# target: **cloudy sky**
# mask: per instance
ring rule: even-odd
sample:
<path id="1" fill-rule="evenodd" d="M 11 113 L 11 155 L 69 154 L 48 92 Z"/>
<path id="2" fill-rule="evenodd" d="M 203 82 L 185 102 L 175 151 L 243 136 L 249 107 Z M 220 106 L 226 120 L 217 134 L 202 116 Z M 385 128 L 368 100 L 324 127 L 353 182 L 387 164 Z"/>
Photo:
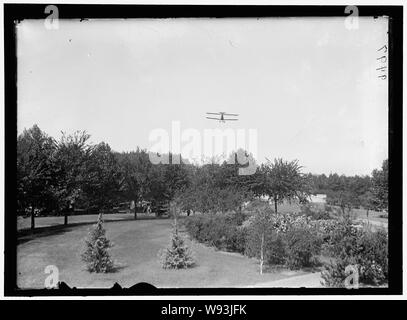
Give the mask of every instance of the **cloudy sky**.
<path id="1" fill-rule="evenodd" d="M 346 29 L 343 18 L 276 18 L 272 19 L 193 19 L 60 21 L 58 30 L 46 30 L 43 21 L 26 20 L 17 25 L 18 85 L 18 132 L 37 123 L 43 131 L 58 138 L 61 131 L 86 130 L 92 135 L 92 142 L 106 141 L 116 151 L 132 151 L 138 146 L 149 149 L 153 143 L 148 138 L 154 129 L 161 128 L 171 133 L 171 121 L 179 121 L 182 131 L 191 128 L 201 133 L 210 128 L 257 129 L 257 159 L 261 162 L 268 158 L 298 159 L 305 172 L 321 173 L 368 174 L 387 157 L 387 81 L 378 78 L 381 52 L 377 50 L 387 43 L 387 19 L 359 18 L 359 29 Z M 239 121 L 224 123 L 204 119 L 207 112 L 225 111 L 239 114 Z"/>

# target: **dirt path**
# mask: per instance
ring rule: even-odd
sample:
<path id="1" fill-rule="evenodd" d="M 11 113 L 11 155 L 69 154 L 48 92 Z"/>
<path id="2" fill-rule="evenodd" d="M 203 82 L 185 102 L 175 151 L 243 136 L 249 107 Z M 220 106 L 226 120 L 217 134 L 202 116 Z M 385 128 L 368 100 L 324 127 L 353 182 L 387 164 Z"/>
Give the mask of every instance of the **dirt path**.
<path id="1" fill-rule="evenodd" d="M 266 282 L 258 283 L 251 287 L 266 287 L 295 288 L 299 288 L 303 287 L 308 288 L 312 288 L 323 287 L 321 284 L 321 280 L 322 280 L 320 272 L 317 272 L 308 274 L 296 276 L 284 279 Z"/>

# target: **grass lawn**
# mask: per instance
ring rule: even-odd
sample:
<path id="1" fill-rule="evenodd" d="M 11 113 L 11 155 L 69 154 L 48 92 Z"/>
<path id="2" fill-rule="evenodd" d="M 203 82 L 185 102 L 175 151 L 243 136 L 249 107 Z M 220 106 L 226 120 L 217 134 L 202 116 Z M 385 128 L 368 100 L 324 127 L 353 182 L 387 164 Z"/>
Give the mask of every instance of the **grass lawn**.
<path id="1" fill-rule="evenodd" d="M 71 286 L 79 287 L 106 288 L 110 287 L 116 282 L 126 288 L 140 282 L 146 282 L 158 287 L 244 287 L 263 282 L 269 282 L 303 274 L 306 272 L 282 270 L 259 274 L 257 261 L 238 254 L 227 253 L 218 251 L 195 242 L 188 241 L 196 256 L 197 264 L 194 268 L 183 270 L 166 270 L 162 269 L 157 257 L 158 251 L 168 245 L 171 237 L 171 219 L 148 219 L 132 220 L 130 216 L 127 221 L 113 220 L 111 215 L 106 215 L 106 219 L 110 219 L 105 225 L 107 236 L 114 244 L 111 254 L 118 267 L 117 272 L 105 274 L 94 274 L 87 272 L 81 260 L 80 255 L 83 249 L 84 240 L 91 225 L 87 224 L 79 224 L 59 229 L 51 233 L 37 234 L 23 240 L 17 247 L 17 256 L 18 288 L 43 288 L 46 275 L 43 271 L 47 265 L 56 265 L 59 270 L 59 279 Z M 85 223 L 90 219 L 96 220 L 88 216 L 83 217 L 71 217 L 70 222 L 81 221 Z"/>

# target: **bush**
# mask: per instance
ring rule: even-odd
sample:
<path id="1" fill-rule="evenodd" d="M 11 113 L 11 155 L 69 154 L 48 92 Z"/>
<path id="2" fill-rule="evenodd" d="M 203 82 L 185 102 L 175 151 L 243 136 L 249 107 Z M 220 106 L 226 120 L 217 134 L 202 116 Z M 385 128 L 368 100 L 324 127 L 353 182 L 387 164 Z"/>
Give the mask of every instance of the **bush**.
<path id="1" fill-rule="evenodd" d="M 285 243 L 283 239 L 279 234 L 271 232 L 265 235 L 264 252 L 264 257 L 266 264 L 271 265 L 284 265 L 286 261 L 286 252 Z M 260 246 L 259 235 L 252 230 L 249 232 L 247 232 L 247 239 L 244 254 L 250 257 L 260 258 Z"/>
<path id="2" fill-rule="evenodd" d="M 307 203 L 309 204 L 302 205 L 301 208 L 301 214 L 310 217 L 314 220 L 325 220 L 332 219 L 331 215 L 330 214 L 330 209 L 326 209 L 328 208 L 318 205 Z M 326 207 L 330 208 L 329 206 Z"/>
<path id="3" fill-rule="evenodd" d="M 113 271 L 114 264 L 108 252 L 108 250 L 112 245 L 105 235 L 105 230 L 103 226 L 102 214 L 99 214 L 97 223 L 94 227 L 89 233 L 87 239 L 85 239 L 86 247 L 85 251 L 81 255 L 82 259 L 86 264 L 87 270 L 91 272 L 101 273 L 101 272 L 105 273 Z"/>
<path id="4" fill-rule="evenodd" d="M 292 269 L 296 269 L 312 265 L 314 255 L 320 252 L 320 240 L 318 232 L 313 226 L 310 219 L 303 215 L 295 215 L 275 214 L 269 210 L 258 210 L 245 221 L 238 215 L 201 215 L 187 218 L 184 222 L 187 230 L 192 237 L 199 241 L 215 247 L 218 249 L 242 253 L 250 257 L 263 258 L 262 263 L 270 265 L 286 265 Z"/>
<path id="5" fill-rule="evenodd" d="M 198 216 L 188 217 L 184 222 L 186 228 L 190 235 L 194 238 L 200 242 L 208 243 L 214 245 L 220 240 L 223 235 L 224 234 L 220 234 L 221 228 L 219 228 L 219 223 L 224 223 L 222 220 L 218 219 L 213 215 L 200 215 Z"/>
<path id="6" fill-rule="evenodd" d="M 386 281 L 388 277 L 388 236 L 386 230 L 379 230 L 375 232 L 369 231 L 364 231 L 362 235 L 358 239 L 359 252 L 357 256 L 357 262 L 360 266 L 360 280 L 364 283 L 377 285 Z"/>
<path id="7" fill-rule="evenodd" d="M 260 274 L 262 274 L 264 265 L 270 260 L 271 247 L 270 244 L 274 242 L 274 241 L 278 235 L 278 231 L 274 227 L 275 222 L 273 218 L 271 210 L 264 210 L 260 210 L 256 210 L 256 213 L 249 218 L 244 225 L 249 235 L 246 245 L 246 252 L 249 256 L 253 256 L 259 259 Z"/>
<path id="8" fill-rule="evenodd" d="M 304 215 L 282 214 L 275 214 L 274 212 L 264 213 L 270 219 L 263 219 L 261 225 L 256 227 L 256 215 L 249 218 L 245 223 L 248 229 L 248 239 L 246 249 L 246 255 L 258 257 L 259 243 L 259 226 L 263 232 L 266 223 L 265 251 L 264 252 L 266 260 L 269 265 L 276 264 L 280 265 L 284 264 L 292 269 L 296 269 L 304 267 L 311 266 L 314 262 L 313 257 L 320 252 L 322 239 L 314 222 L 311 218 Z"/>
<path id="9" fill-rule="evenodd" d="M 225 249 L 232 252 L 244 253 L 245 252 L 247 233 L 245 229 L 237 227 L 238 226 L 231 226 L 233 227 L 228 227 L 225 233 L 224 243 L 223 244 Z"/>
<path id="10" fill-rule="evenodd" d="M 339 223 L 337 219 L 331 219 L 327 220 L 316 220 L 311 223 L 312 226 L 317 236 L 320 240 L 323 247 L 325 247 L 329 248 L 331 246 L 332 242 L 332 236 Z"/>
<path id="11" fill-rule="evenodd" d="M 284 237 L 286 246 L 286 263 L 289 268 L 294 269 L 298 269 L 311 266 L 313 263 L 313 257 L 320 252 L 320 242 L 317 236 L 315 231 L 309 228 L 293 228 L 286 233 Z"/>
<path id="12" fill-rule="evenodd" d="M 245 255 L 256 258 L 261 260 L 261 266 L 263 263 L 270 264 L 284 264 L 284 257 L 285 251 L 284 244 L 280 236 L 281 232 L 286 226 L 284 219 L 278 220 L 277 217 L 271 209 L 265 206 L 256 208 L 253 214 L 242 224 L 247 233 L 246 240 Z M 263 255 L 263 261 L 261 259 Z"/>
<path id="13" fill-rule="evenodd" d="M 192 216 L 185 218 L 187 219 L 182 220 L 185 227 L 190 236 L 199 241 L 202 241 L 199 239 L 203 222 L 202 219 L 203 216 L 199 215 L 200 216 Z"/>
<path id="14" fill-rule="evenodd" d="M 357 265 L 359 276 L 359 280 L 361 283 L 377 285 L 386 282 L 388 278 L 388 235 L 386 230 L 379 230 L 375 232 L 369 230 L 359 229 L 352 225 L 351 221 L 344 219 L 332 233 L 330 240 L 329 251 L 332 256 L 336 259 L 336 263 L 332 263 L 326 266 L 324 272 L 324 277 L 328 279 L 326 282 L 329 287 L 331 283 L 343 283 L 346 277 L 344 271 L 346 266 L 352 264 Z"/>
<path id="15" fill-rule="evenodd" d="M 357 240 L 360 233 L 360 231 L 355 227 L 350 219 L 345 218 L 338 221 L 338 222 L 333 229 L 329 230 L 329 234 L 327 235 L 328 253 L 332 256 L 339 258 L 345 259 L 356 255 L 358 250 Z"/>
<path id="16" fill-rule="evenodd" d="M 345 280 L 349 275 L 346 271 L 347 266 L 351 265 L 355 265 L 355 260 L 344 259 L 340 258 L 335 261 L 330 260 L 330 263 L 324 266 L 324 269 L 321 274 L 322 279 L 321 284 L 326 287 L 339 288 L 345 288 Z"/>
<path id="17" fill-rule="evenodd" d="M 176 224 L 174 224 L 174 227 L 170 246 L 163 251 L 159 251 L 159 256 L 161 260 L 161 264 L 164 269 L 180 269 L 192 267 L 195 263 L 191 250 L 186 246 L 183 238 L 179 235 L 178 230 Z"/>
<path id="18" fill-rule="evenodd" d="M 239 215 L 201 215 L 197 216 L 189 217 L 183 221 L 186 229 L 191 236 L 198 241 L 218 248 L 216 249 L 233 251 L 242 253 L 244 252 L 246 235 L 245 230 L 239 226 L 242 220 Z"/>
<path id="19" fill-rule="evenodd" d="M 329 255 L 333 257 L 336 261 L 326 267 L 325 274 L 328 283 L 337 284 L 345 279 L 345 267 L 350 264 L 358 265 L 359 277 L 360 281 L 364 283 L 380 284 L 386 281 L 388 276 L 388 265 L 387 250 L 388 242 L 386 230 L 374 232 L 359 229 L 348 219 L 313 220 L 305 215 L 292 215 L 276 214 L 262 210 L 252 215 L 240 225 L 241 221 L 237 219 L 235 215 L 199 215 L 185 219 L 185 225 L 187 230 L 193 238 L 221 250 L 225 250 L 242 253 L 250 257 L 260 258 L 263 252 L 263 263 L 270 265 L 285 265 L 292 269 L 297 269 L 312 266 L 315 262 L 314 257 L 321 253 L 321 247 Z M 260 249 L 263 242 L 263 250 Z"/>

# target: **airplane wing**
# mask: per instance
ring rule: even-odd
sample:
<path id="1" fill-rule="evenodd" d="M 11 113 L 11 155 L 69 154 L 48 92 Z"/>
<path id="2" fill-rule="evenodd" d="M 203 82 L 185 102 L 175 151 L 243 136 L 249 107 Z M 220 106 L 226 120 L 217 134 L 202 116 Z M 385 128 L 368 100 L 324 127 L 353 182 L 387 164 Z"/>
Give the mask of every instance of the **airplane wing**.
<path id="1" fill-rule="evenodd" d="M 208 119 L 217 120 L 221 120 L 221 119 L 210 117 L 205 117 Z"/>
<path id="2" fill-rule="evenodd" d="M 236 121 L 239 119 L 222 119 L 225 121 Z"/>
<path id="3" fill-rule="evenodd" d="M 216 115 L 220 115 L 220 113 L 218 113 L 206 112 L 206 114 Z"/>
<path id="4" fill-rule="evenodd" d="M 238 116 L 238 114 L 234 114 L 224 113 L 224 115 L 233 116 Z"/>

